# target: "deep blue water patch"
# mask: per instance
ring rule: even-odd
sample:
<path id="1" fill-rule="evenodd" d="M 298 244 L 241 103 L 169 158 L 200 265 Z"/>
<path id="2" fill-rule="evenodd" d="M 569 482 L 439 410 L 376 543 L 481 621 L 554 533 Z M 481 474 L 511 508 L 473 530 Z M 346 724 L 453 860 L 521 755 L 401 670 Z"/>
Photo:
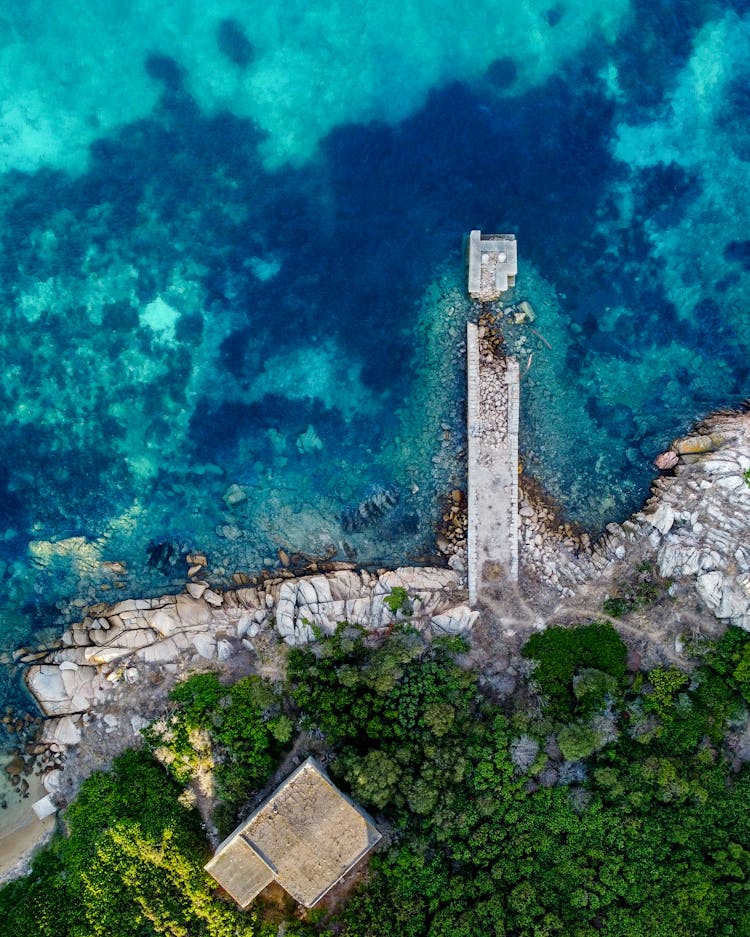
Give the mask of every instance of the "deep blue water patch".
<path id="1" fill-rule="evenodd" d="M 400 501 L 368 540 L 347 544 L 360 561 L 399 559 L 388 552 L 391 537 L 415 555 L 430 551 L 435 505 L 417 504 L 405 479 L 381 457 L 400 430 L 398 409 L 416 392 L 420 347 L 415 335 L 425 291 L 451 256 L 462 270 L 461 241 L 470 227 L 516 232 L 522 265 L 534 265 L 558 296 L 564 338 L 554 350 L 562 373 L 581 389 L 569 414 L 572 439 L 586 420 L 599 431 L 605 460 L 621 469 L 625 493 L 610 509 L 614 520 L 643 499 L 657 449 L 703 411 L 748 394 L 748 365 L 738 350 L 738 333 L 714 294 L 679 310 L 670 299 L 663 258 L 654 250 L 651 232 L 678 224 L 701 191 L 700 176 L 672 163 L 636 171 L 613 159 L 612 142 L 618 120 L 652 119 L 688 58 L 697 31 L 716 6 L 642 2 L 612 52 L 628 107 L 607 94 L 600 72 L 608 59 L 598 43 L 538 88 L 510 97 L 519 75 L 512 60 L 500 58 L 472 86 L 455 82 L 431 91 L 422 109 L 400 123 L 338 126 L 323 142 L 320 155 L 302 168 L 265 169 L 257 150 L 264 136 L 251 122 L 229 113 L 206 116 L 189 94 L 185 66 L 154 48 L 141 65 L 161 95 L 153 114 L 93 143 L 88 170 L 78 178 L 50 170 L 7 174 L 1 200 L 0 294 L 8 308 L 27 300 L 30 312 L 7 323 L 8 366 L 25 368 L 48 404 L 6 428 L 0 482 L 4 505 L 0 557 L 21 585 L 15 597 L 30 630 L 74 614 L 66 603 L 82 581 L 91 587 L 86 598 L 116 596 L 117 583 L 71 570 L 70 560 L 27 545 L 80 537 L 108 543 L 103 559 L 128 559 L 128 592 L 176 587 L 188 551 L 219 543 L 237 569 L 276 552 L 274 525 L 254 526 L 262 504 L 287 525 L 320 525 L 319 516 L 304 520 L 315 495 L 335 520 L 382 488 L 400 487 Z M 593 367 L 639 373 L 644 356 L 668 355 L 675 340 L 688 350 L 683 362 L 665 358 L 664 372 L 645 399 L 613 401 L 585 382 Z M 554 489 L 573 516 L 586 520 L 586 503 L 601 484 L 594 467 L 560 459 Z M 224 19 L 213 37 L 231 69 L 249 70 L 256 50 L 238 22 Z M 733 289 L 750 268 L 746 240 L 729 243 L 714 289 Z M 721 382 L 697 382 L 690 352 L 726 363 Z M 744 89 L 736 82 L 726 112 L 738 121 L 748 109 Z M 462 377 L 457 371 L 444 391 L 461 423 Z M 411 469 L 426 490 L 432 453 L 419 452 Z M 223 495 L 231 482 L 245 487 L 247 502 L 231 511 Z M 4 387 L 6 413 L 18 405 L 24 391 L 17 379 Z M 531 463 L 543 478 L 559 454 L 551 450 Z M 542 412 L 529 413 L 536 439 L 546 436 Z M 632 207 L 632 222 L 619 221 L 623 191 Z M 546 20 L 563 28 L 563 8 L 551 6 Z M 297 369 L 285 389 L 277 387 L 284 368 Z M 244 525 L 256 540 L 234 539 L 234 529 Z M 312 553 L 303 532 L 291 546 Z M 204 359 L 215 361 L 211 375 L 200 375 Z M 99 274 L 108 294 L 95 293 Z"/>

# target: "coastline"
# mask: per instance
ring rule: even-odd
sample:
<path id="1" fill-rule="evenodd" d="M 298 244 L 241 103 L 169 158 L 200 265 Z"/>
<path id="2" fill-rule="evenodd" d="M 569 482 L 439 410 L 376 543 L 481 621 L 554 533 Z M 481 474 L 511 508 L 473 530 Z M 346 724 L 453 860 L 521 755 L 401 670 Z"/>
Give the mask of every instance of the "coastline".
<path id="1" fill-rule="evenodd" d="M 447 567 L 411 567 L 371 572 L 349 563 L 330 563 L 325 571 L 296 575 L 283 566 L 227 591 L 213 590 L 196 569 L 189 569 L 184 593 L 149 599 L 134 599 L 86 608 L 84 619 L 67 630 L 56 647 L 41 654 L 30 653 L 24 679 L 47 716 L 39 741 L 46 747 L 47 762 L 37 760 L 29 777 L 29 797 L 12 799 L 0 822 L 0 883 L 25 872 L 33 850 L 49 837 L 56 819 L 37 820 L 30 807 L 36 798 L 50 793 L 60 807 L 72 800 L 82 779 L 139 739 L 140 728 L 159 711 L 179 674 L 209 668 L 230 679 L 251 672 L 279 676 L 287 647 L 314 639 L 313 625 L 330 633 L 338 619 L 354 620 L 372 632 L 387 630 L 403 613 L 391 612 L 384 600 L 397 585 L 405 589 L 413 603 L 415 624 L 436 634 L 464 633 L 471 637 L 470 661 L 501 696 L 514 692 L 518 649 L 530 634 L 549 625 L 603 617 L 603 602 L 619 594 L 645 564 L 661 582 L 658 617 L 652 608 L 611 620 L 639 660 L 654 666 L 671 663 L 691 667 L 685 637 L 713 637 L 731 623 L 750 628 L 750 555 L 741 551 L 750 536 L 750 490 L 744 474 L 750 470 L 750 412 L 721 411 L 697 423 L 692 433 L 677 439 L 656 461 L 666 468 L 656 476 L 644 507 L 620 525 L 612 524 L 598 541 L 560 521 L 534 482 L 521 478 L 519 541 L 521 577 L 515 594 L 506 593 L 502 607 L 492 599 L 473 610 L 466 603 L 462 493 L 449 494 L 442 540 Z"/>
<path id="2" fill-rule="evenodd" d="M 55 815 L 41 821 L 33 811 L 32 804 L 46 794 L 41 777 L 36 772 L 28 776 L 29 788 L 26 797 L 20 798 L 11 786 L 5 768 L 12 758 L 8 756 L 3 758 L 0 767 L 0 795 L 6 799 L 8 807 L 0 813 L 0 885 L 27 872 L 30 858 L 33 852 L 50 838 L 55 828 L 56 822 Z"/>

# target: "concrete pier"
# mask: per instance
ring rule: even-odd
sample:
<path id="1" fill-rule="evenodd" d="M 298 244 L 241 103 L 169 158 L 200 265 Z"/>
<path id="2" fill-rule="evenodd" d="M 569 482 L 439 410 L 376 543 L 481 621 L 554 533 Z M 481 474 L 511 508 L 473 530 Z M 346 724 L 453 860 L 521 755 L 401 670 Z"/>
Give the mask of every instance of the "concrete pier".
<path id="1" fill-rule="evenodd" d="M 470 605 L 481 602 L 483 594 L 500 592 L 504 583 L 516 583 L 518 578 L 518 463 L 519 395 L 519 368 L 516 359 L 494 356 L 483 346 L 476 325 L 470 322 L 467 326 L 467 383 L 468 477 L 468 587 Z"/>
<path id="2" fill-rule="evenodd" d="M 468 243 L 468 291 L 471 298 L 480 302 L 491 302 L 500 298 L 503 293 L 514 286 L 517 272 L 517 248 L 515 234 L 485 234 L 475 229 L 470 232 Z"/>

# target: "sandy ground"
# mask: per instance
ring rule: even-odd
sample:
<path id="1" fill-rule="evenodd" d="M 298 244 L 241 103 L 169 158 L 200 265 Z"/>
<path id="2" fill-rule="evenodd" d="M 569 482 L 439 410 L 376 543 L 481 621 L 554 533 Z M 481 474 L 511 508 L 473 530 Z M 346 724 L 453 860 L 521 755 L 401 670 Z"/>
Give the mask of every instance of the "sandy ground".
<path id="1" fill-rule="evenodd" d="M 55 816 L 39 821 L 32 809 L 32 804 L 45 795 L 40 779 L 34 775 L 29 775 L 29 796 L 21 799 L 8 782 L 6 773 L 0 766 L 0 798 L 7 799 L 7 808 L 0 812 L 0 883 L 7 881 L 23 871 L 33 850 L 50 836 L 55 824 Z M 9 760 L 4 758 L 3 765 Z"/>

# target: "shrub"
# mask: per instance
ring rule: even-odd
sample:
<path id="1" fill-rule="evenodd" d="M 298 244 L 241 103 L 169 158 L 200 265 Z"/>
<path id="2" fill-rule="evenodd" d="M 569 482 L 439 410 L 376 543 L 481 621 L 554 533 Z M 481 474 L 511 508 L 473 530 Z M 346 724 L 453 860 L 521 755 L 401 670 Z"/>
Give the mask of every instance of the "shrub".
<path id="1" fill-rule="evenodd" d="M 627 648 L 611 624 L 600 622 L 590 624 L 571 628 L 555 626 L 532 636 L 523 648 L 522 656 L 539 661 L 532 677 L 546 701 L 550 714 L 560 718 L 569 718 L 583 710 L 585 706 L 579 706 L 574 690 L 574 676 L 586 670 L 595 670 L 614 678 L 617 688 L 624 682 Z"/>

